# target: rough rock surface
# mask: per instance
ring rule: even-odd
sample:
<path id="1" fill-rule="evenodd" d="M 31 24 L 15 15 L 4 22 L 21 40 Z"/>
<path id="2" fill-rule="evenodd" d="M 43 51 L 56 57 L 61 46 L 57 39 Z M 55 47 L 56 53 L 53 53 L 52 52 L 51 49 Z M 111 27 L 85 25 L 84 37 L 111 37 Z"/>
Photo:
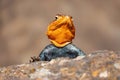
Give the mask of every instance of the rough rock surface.
<path id="1" fill-rule="evenodd" d="M 6 67 L 0 68 L 0 80 L 120 80 L 120 52 L 116 52 L 110 51 L 104 50 L 106 51 L 97 51 L 87 55 L 86 57 L 80 56 L 76 58 L 72 59 L 64 58 L 60 58 L 54 59 L 49 62 L 41 61 L 30 63 L 18 65 L 13 65 Z"/>

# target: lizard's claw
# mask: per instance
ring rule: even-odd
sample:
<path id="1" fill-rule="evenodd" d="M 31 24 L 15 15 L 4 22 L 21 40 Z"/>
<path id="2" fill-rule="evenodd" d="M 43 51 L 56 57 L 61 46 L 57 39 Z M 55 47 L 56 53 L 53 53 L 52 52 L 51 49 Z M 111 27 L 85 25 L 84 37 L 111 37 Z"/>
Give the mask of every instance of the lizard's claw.
<path id="1" fill-rule="evenodd" d="M 31 57 L 31 59 L 29 61 L 30 63 L 38 61 L 40 61 L 40 59 L 41 58 L 35 56 Z"/>

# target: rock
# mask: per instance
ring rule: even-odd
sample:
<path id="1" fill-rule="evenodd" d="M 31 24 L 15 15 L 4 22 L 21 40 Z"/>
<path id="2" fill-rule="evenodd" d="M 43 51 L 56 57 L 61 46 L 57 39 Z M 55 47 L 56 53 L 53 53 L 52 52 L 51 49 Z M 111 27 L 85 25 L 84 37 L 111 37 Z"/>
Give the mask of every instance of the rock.
<path id="1" fill-rule="evenodd" d="M 103 78 L 101 77 L 106 78 L 108 77 L 108 72 L 106 71 L 102 72 L 101 72 L 99 76 L 99 77 Z"/>
<path id="2" fill-rule="evenodd" d="M 19 65 L 13 65 L 6 67 L 0 68 L 0 80 L 119 80 L 120 78 L 120 52 L 107 51 L 107 50 L 105 51 L 97 51 L 87 55 L 84 57 L 78 56 L 78 57 L 73 59 L 65 58 L 60 58 L 54 59 L 50 61 L 41 61 L 30 63 L 23 64 Z"/>

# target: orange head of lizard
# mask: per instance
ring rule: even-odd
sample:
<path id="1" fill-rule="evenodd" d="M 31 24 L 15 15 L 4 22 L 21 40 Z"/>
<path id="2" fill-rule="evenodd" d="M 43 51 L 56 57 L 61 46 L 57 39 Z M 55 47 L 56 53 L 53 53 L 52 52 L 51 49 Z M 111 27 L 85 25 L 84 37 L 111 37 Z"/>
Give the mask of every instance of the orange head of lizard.
<path id="1" fill-rule="evenodd" d="M 75 36 L 75 29 L 73 24 L 72 17 L 71 16 L 61 15 L 57 15 L 56 18 L 56 20 L 55 20 L 51 23 L 50 24 L 48 27 L 47 34 L 48 37 L 53 44 L 58 47 L 63 47 L 68 44 L 72 42 L 72 40 Z"/>

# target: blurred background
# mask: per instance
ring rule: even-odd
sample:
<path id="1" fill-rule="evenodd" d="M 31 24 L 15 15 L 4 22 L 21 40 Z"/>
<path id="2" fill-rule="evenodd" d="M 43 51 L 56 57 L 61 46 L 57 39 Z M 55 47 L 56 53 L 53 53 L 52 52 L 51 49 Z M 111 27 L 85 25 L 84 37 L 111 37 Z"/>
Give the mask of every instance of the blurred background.
<path id="1" fill-rule="evenodd" d="M 73 17 L 74 23 L 76 30 L 76 36 L 74 40 L 73 41 L 74 44 L 88 54 L 91 52 L 98 50 L 116 50 L 116 51 L 120 50 L 120 0 L 0 0 L 0 67 L 9 65 L 14 64 L 18 64 L 25 63 L 29 62 L 31 56 L 38 56 L 41 51 L 46 45 L 50 44 L 50 43 L 46 35 L 47 26 L 55 19 L 56 14 L 61 14 L 70 15 Z"/>

